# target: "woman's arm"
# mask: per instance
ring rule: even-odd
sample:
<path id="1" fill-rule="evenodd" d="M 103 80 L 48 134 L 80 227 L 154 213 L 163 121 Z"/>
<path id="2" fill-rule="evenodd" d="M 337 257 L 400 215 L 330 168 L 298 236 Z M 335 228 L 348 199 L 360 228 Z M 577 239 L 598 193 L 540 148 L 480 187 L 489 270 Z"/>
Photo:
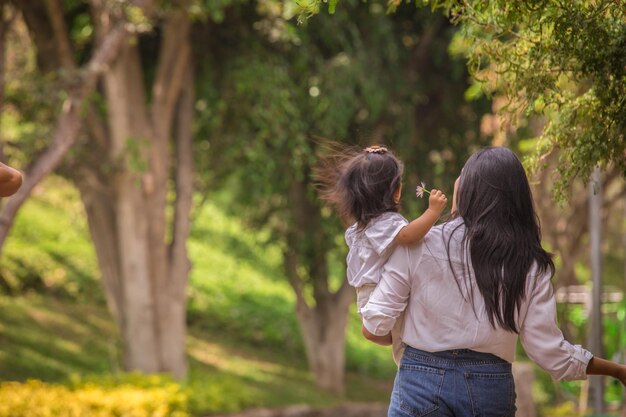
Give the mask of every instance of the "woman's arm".
<path id="1" fill-rule="evenodd" d="M 386 335 L 381 336 L 377 336 L 370 332 L 364 327 L 366 326 L 362 326 L 362 335 L 368 340 L 374 343 L 384 346 L 388 346 L 392 344 L 392 340 L 391 333 L 387 333 Z"/>
<path id="2" fill-rule="evenodd" d="M 22 176 L 19 171 L 4 164 L 0 162 L 0 197 L 7 197 L 14 194 L 20 187 L 22 183 Z"/>
<path id="3" fill-rule="evenodd" d="M 586 378 L 588 365 L 593 355 L 578 345 L 574 345 L 565 340 L 563 335 L 557 324 L 556 303 L 549 273 L 538 277 L 533 290 L 529 295 L 529 304 L 525 319 L 521 325 L 519 336 L 523 347 L 529 357 L 552 376 L 556 380 L 580 380 Z"/>
<path id="4" fill-rule="evenodd" d="M 587 375 L 603 375 L 610 376 L 617 379 L 626 387 L 626 366 L 610 361 L 600 358 L 596 357 L 592 357 L 588 364 L 586 371 Z"/>
<path id="5" fill-rule="evenodd" d="M 361 309 L 361 313 L 364 329 L 363 334 L 367 339 L 377 343 L 382 342 L 388 342 L 387 338 L 397 319 L 406 307 L 410 293 L 412 265 L 416 264 L 420 261 L 423 249 L 421 245 L 409 247 L 403 246 L 397 246 L 383 268 L 382 277 L 379 283 L 369 299 L 368 303 Z M 375 337 L 368 337 L 370 334 Z"/>
<path id="6" fill-rule="evenodd" d="M 419 217 L 400 230 L 395 238 L 395 243 L 404 246 L 415 244 L 422 240 L 435 223 L 440 216 L 447 203 L 447 198 L 441 191 L 433 189 L 431 192 L 429 199 L 429 208 Z"/>

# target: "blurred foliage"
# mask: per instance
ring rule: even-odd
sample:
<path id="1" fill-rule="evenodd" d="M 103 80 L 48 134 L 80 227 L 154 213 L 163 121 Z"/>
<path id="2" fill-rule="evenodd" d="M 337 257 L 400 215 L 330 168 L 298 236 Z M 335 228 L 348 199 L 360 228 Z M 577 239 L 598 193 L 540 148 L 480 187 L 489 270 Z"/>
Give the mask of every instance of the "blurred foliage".
<path id="1" fill-rule="evenodd" d="M 6 43 L 3 106 L 0 118 L 2 149 L 11 165 L 23 169 L 29 164 L 33 157 L 45 149 L 47 140 L 51 133 L 58 106 L 61 98 L 54 81 L 55 77 L 51 75 L 43 75 L 36 70 L 36 54 L 30 43 L 27 28 L 18 19 L 6 35 L 7 39 Z"/>
<path id="2" fill-rule="evenodd" d="M 78 390 L 87 385 L 100 387 L 104 392 L 113 392 L 113 402 L 120 398 L 115 392 L 120 386 L 140 392 L 170 384 L 170 377 L 154 375 L 123 374 L 118 371 L 115 345 L 118 341 L 114 325 L 103 305 L 81 303 L 69 300 L 58 301 L 53 298 L 30 294 L 25 296 L 0 297 L 0 381 L 26 381 L 32 378 L 65 386 L 71 391 Z M 207 413 L 232 412 L 255 406 L 278 406 L 301 403 L 323 406 L 347 399 L 354 401 L 384 401 L 388 394 L 388 385 L 363 374 L 349 376 L 346 398 L 341 398 L 319 392 L 311 379 L 301 354 L 297 356 L 274 347 L 252 344 L 227 332 L 214 331 L 193 325 L 187 341 L 190 364 L 189 376 L 179 384 L 186 398 L 187 408 L 192 415 L 203 415 Z M 38 406 L 39 397 L 48 397 L 47 389 L 30 393 L 36 397 L 31 404 Z"/>
<path id="3" fill-rule="evenodd" d="M 68 182 L 53 175 L 42 184 L 38 191 L 22 210 L 6 246 L 9 256 L 3 259 L 2 276 L 11 277 L 12 289 L 3 291 L 13 297 L 0 297 L 0 314 L 6 321 L 0 321 L 0 374 L 2 378 L 21 379 L 31 376 L 51 380 L 61 380 L 72 373 L 113 372 L 118 368 L 117 337 L 114 326 L 104 310 L 104 299 L 100 285 L 96 280 L 97 268 L 77 192 Z M 189 242 L 189 253 L 193 264 L 188 291 L 188 323 L 195 337 L 223 334 L 233 344 L 273 352 L 280 351 L 282 357 L 304 366 L 302 342 L 294 314 L 294 295 L 284 278 L 281 250 L 277 245 L 268 243 L 269 230 L 251 230 L 241 221 L 225 213 L 221 205 L 230 199 L 227 191 L 213 196 L 215 201 L 198 207 Z M 348 329 L 347 366 L 350 371 L 377 377 L 391 377 L 395 371 L 389 352 L 366 341 L 360 336 L 360 320 L 353 310 Z M 16 265 L 25 265 L 24 274 Z"/>
<path id="4" fill-rule="evenodd" d="M 197 167 L 212 167 L 200 180 L 203 187 L 229 189 L 233 197 L 229 203 L 230 211 L 247 219 L 251 227 L 265 227 L 270 233 L 268 242 L 277 242 L 282 250 L 295 250 L 301 257 L 300 270 L 309 284 L 312 280 L 309 270 L 321 260 L 312 246 L 321 241 L 324 261 L 331 272 L 327 278 L 333 290 L 343 281 L 345 249 L 340 222 L 316 199 L 311 173 L 327 139 L 361 147 L 373 142 L 386 143 L 406 162 L 407 189 L 414 188 L 419 178 L 450 193 L 463 161 L 473 148 L 490 142 L 479 134 L 480 115 L 489 109 L 486 99 L 466 103 L 464 93 L 468 86 L 468 76 L 462 59 L 452 59 L 446 50 L 455 30 L 444 18 L 407 6 L 395 15 L 386 15 L 380 5 L 350 1 L 333 16 L 313 19 L 300 26 L 293 21 L 294 10 L 290 2 L 257 1 L 257 8 L 229 9 L 222 21 L 205 34 L 195 34 L 208 46 L 199 64 L 196 131 Z M 312 214 L 292 211 L 294 183 L 305 187 Z M 297 215 L 321 219 L 321 226 L 310 230 L 299 230 Z M 412 213 L 425 203 L 414 198 L 407 191 L 406 209 Z M 288 243 L 290 234 L 299 233 L 301 237 Z"/>
<path id="5" fill-rule="evenodd" d="M 39 417 L 43 416 L 58 417 L 77 417 L 82 416 L 105 417 L 115 416 L 136 417 L 185 417 L 189 415 L 186 411 L 186 396 L 178 384 L 164 380 L 154 381 L 154 377 L 143 377 L 143 379 L 151 378 L 149 386 L 139 386 L 135 384 L 125 384 L 106 386 L 100 382 L 84 384 L 73 388 L 55 384 L 50 384 L 35 380 L 30 380 L 25 383 L 11 382 L 0 383 L 0 417 Z"/>
<path id="6" fill-rule="evenodd" d="M 114 324 L 102 305 L 65 299 L 61 301 L 49 296 L 45 297 L 33 293 L 23 296 L 12 297 L 0 296 L 0 375 L 0 380 L 22 380 L 34 378 L 50 381 L 62 381 L 74 373 L 81 374 L 114 372 L 118 367 L 117 347 L 118 339 Z"/>
<path id="7" fill-rule="evenodd" d="M 0 292 L 11 295 L 21 294 L 31 291 L 75 299 L 103 301 L 98 282 L 98 268 L 93 247 L 89 242 L 89 234 L 82 205 L 77 191 L 60 177 L 51 177 L 35 189 L 36 197 L 29 200 L 19 212 L 11 232 L 11 238 L 4 250 L 4 255 L 0 263 Z"/>
<path id="8" fill-rule="evenodd" d="M 248 9 L 232 11 L 231 20 L 214 27 L 207 54 L 201 64 L 197 106 L 199 115 L 196 125 L 200 148 L 208 152 L 198 152 L 198 166 L 211 166 L 216 172 L 211 175 L 235 175 L 242 180 L 235 187 L 239 193 L 233 205 L 254 208 L 255 217 L 266 221 L 268 212 L 282 213 L 287 202 L 285 198 L 291 179 L 304 179 L 315 162 L 321 142 L 327 139 L 365 146 L 375 140 L 390 145 L 407 163 L 407 176 L 414 181 L 417 174 L 431 182 L 438 176 L 437 185 L 449 190 L 465 159 L 475 147 L 488 143 L 488 138 L 479 138 L 479 118 L 489 109 L 487 100 L 468 103 L 463 98 L 469 82 L 463 60 L 450 57 L 447 47 L 455 31 L 444 19 L 425 10 L 402 6 L 396 15 L 386 15 L 379 4 L 365 5 L 358 1 L 350 0 L 332 18 L 320 16 L 299 27 L 290 19 L 294 12 L 279 2 L 260 1 L 255 14 Z"/>
<path id="9" fill-rule="evenodd" d="M 302 345 L 293 311 L 293 294 L 282 276 L 280 249 L 274 245 L 267 245 L 268 231 L 251 230 L 236 218 L 226 215 L 220 206 L 212 203 L 203 205 L 197 214 L 189 244 L 193 268 L 189 290 L 187 351 L 190 359 L 190 373 L 180 386 L 186 398 L 186 411 L 195 415 L 223 412 L 234 412 L 254 406 L 281 406 L 300 403 L 322 406 L 342 401 L 386 401 L 390 382 L 374 378 L 391 378 L 395 369 L 389 351 L 372 345 L 360 336 L 360 321 L 353 311 L 348 332 L 348 380 L 345 398 L 319 392 L 306 368 Z M 62 259 L 81 260 L 81 275 L 67 268 L 64 280 L 50 287 L 34 288 L 10 296 L 0 295 L 0 380 L 25 380 L 32 378 L 68 386 L 65 391 L 55 384 L 28 391 L 37 398 L 31 404 L 38 407 L 39 398 L 53 399 L 81 389 L 86 385 L 99 387 L 103 393 L 111 393 L 111 408 L 130 391 L 139 396 L 158 385 L 153 381 L 170 381 L 165 377 L 147 377 L 119 374 L 119 339 L 115 325 L 106 311 L 100 286 L 96 281 L 95 256 L 83 223 L 78 195 L 68 182 L 52 176 L 41 187 L 20 215 L 15 231 L 9 238 L 7 246 L 20 262 L 28 262 L 32 256 L 45 258 L 53 251 L 60 254 L 59 261 L 49 260 L 51 269 L 66 269 Z M 44 269 L 32 271 L 40 280 L 47 282 Z M 91 288 L 87 292 L 73 291 L 84 285 Z M 214 195 L 215 201 L 229 201 L 227 197 Z M 42 409 L 34 408 L 33 415 L 44 415 Z M 83 282 L 82 272 L 89 276 L 89 281 Z M 68 239 L 72 244 L 57 244 Z M 28 246 L 32 251 L 21 251 Z"/>
<path id="10" fill-rule="evenodd" d="M 222 209 L 211 203 L 206 203 L 201 209 L 195 222 L 189 244 L 190 256 L 194 264 L 190 279 L 188 314 L 188 321 L 191 328 L 207 332 L 228 334 L 230 339 L 249 346 L 276 350 L 295 361 L 304 360 L 304 350 L 294 310 L 295 296 L 286 282 L 282 268 L 282 254 L 278 245 L 269 243 L 270 231 L 266 229 L 253 233 L 242 223 L 225 214 Z M 349 371 L 377 377 L 390 377 L 394 375 L 395 368 L 390 360 L 390 352 L 372 344 L 363 339 L 360 332 L 360 320 L 355 310 L 351 308 L 347 336 L 347 351 L 346 366 Z M 210 244 L 206 242 L 219 242 L 219 244 Z"/>
<path id="11" fill-rule="evenodd" d="M 620 0 L 584 1 L 537 0 L 531 1 L 436 0 L 415 2 L 417 6 L 429 5 L 431 9 L 442 9 L 448 18 L 461 28 L 462 44 L 468 58 L 468 67 L 478 84 L 485 92 L 503 94 L 509 100 L 500 110 L 516 119 L 532 115 L 544 116 L 546 122 L 536 154 L 532 161 L 533 166 L 540 166 L 541 156 L 557 148 L 561 150 L 559 169 L 560 177 L 556 184 L 555 193 L 560 199 L 566 196 L 570 182 L 579 175 L 586 182 L 593 167 L 615 164 L 626 173 L 626 70 L 626 1 Z M 301 12 L 306 15 L 319 11 L 322 0 L 306 1 Z M 387 0 L 387 4 L 392 12 L 403 2 L 399 0 Z M 349 9 L 349 2 L 345 1 L 339 6 Z M 475 87 L 469 95 L 479 93 Z"/>
<path id="12" fill-rule="evenodd" d="M 556 197 L 564 197 L 572 180 L 579 176 L 585 183 L 594 166 L 615 164 L 626 173 L 626 101 L 626 2 L 609 0 L 594 2 L 581 0 L 564 2 L 543 0 L 534 2 L 522 1 L 473 1 L 457 3 L 442 1 L 438 5 L 445 7 L 450 18 L 461 25 L 468 51 L 470 72 L 490 90 L 501 92 L 509 99 L 503 111 L 515 114 L 544 116 L 546 122 L 535 158 L 535 164 L 540 165 L 540 156 L 557 148 L 561 150 L 559 169 L 560 177 L 555 186 Z"/>
<path id="13" fill-rule="evenodd" d="M 302 352 L 302 345 L 293 311 L 293 294 L 282 278 L 281 255 L 277 247 L 266 245 L 267 232 L 252 233 L 240 223 L 228 217 L 212 204 L 206 203 L 194 224 L 189 245 L 189 253 L 194 265 L 190 278 L 188 317 L 190 325 L 212 332 L 225 331 L 237 340 L 253 345 L 282 348 L 289 352 Z M 214 245 L 207 245 L 207 242 L 220 242 Z"/>

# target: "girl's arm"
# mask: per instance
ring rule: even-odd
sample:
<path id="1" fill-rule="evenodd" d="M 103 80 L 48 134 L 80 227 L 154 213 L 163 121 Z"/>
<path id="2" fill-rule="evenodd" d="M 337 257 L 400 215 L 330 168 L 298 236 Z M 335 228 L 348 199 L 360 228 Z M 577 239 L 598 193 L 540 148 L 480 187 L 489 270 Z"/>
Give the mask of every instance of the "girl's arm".
<path id="1" fill-rule="evenodd" d="M 626 387 L 626 366 L 610 361 L 600 358 L 596 357 L 592 357 L 588 364 L 586 371 L 587 375 L 603 375 L 610 376 L 617 379 Z"/>
<path id="2" fill-rule="evenodd" d="M 19 171 L 4 164 L 0 163 L 0 197 L 6 197 L 14 194 L 20 187 L 22 183 L 22 176 Z"/>
<path id="3" fill-rule="evenodd" d="M 447 203 L 447 197 L 439 190 L 433 189 L 430 194 L 429 201 L 429 208 L 419 217 L 411 222 L 401 230 L 396 236 L 394 241 L 397 244 L 405 246 L 414 244 L 422 240 L 435 223 L 440 216 Z"/>

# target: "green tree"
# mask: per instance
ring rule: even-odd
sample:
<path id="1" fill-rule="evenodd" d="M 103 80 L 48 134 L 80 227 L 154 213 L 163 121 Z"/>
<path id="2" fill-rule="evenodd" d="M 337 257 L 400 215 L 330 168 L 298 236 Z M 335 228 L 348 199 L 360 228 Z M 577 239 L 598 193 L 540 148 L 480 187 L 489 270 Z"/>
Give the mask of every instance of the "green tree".
<path id="1" fill-rule="evenodd" d="M 616 165 L 624 174 L 626 169 L 625 141 L 626 117 L 626 0 L 584 1 L 536 0 L 530 1 L 436 0 L 417 2 L 441 10 L 452 22 L 460 26 L 464 45 L 467 52 L 468 66 L 477 83 L 489 92 L 498 92 L 509 100 L 503 111 L 512 114 L 516 120 L 520 116 L 541 115 L 546 121 L 532 165 L 539 166 L 541 157 L 558 149 L 560 178 L 557 184 L 557 195 L 563 197 L 571 181 L 578 176 L 585 182 L 595 166 Z M 303 13 L 314 14 L 319 12 L 323 2 L 319 0 L 302 1 Z M 389 11 L 395 11 L 402 2 L 398 0 L 388 0 Z M 336 6 L 336 1 L 330 1 L 328 9 L 332 13 Z"/>
<path id="2" fill-rule="evenodd" d="M 38 182 L 55 168 L 74 181 L 81 193 L 101 272 L 107 303 L 123 337 L 125 369 L 149 372 L 170 372 L 179 377 L 186 373 L 184 342 L 186 330 L 186 285 L 189 266 L 186 249 L 192 193 L 191 123 L 193 114 L 193 84 L 191 71 L 189 34 L 191 26 L 188 1 L 142 2 L 73 1 L 49 0 L 45 2 L 25 0 L 11 2 L 26 24 L 36 52 L 37 71 L 50 95 L 36 105 L 44 112 L 59 106 L 62 110 L 56 117 L 56 128 L 40 154 L 29 155 L 33 161 L 26 169 L 26 180 L 21 190 L 3 206 L 1 215 L 0 240 L 4 241 L 16 212 Z M 24 112 L 31 111 L 18 100 L 12 104 Z M 171 221 L 166 214 L 170 209 L 174 214 Z M 158 38 L 153 35 L 153 24 L 158 31 Z"/>
<path id="3" fill-rule="evenodd" d="M 417 174 L 431 181 L 436 176 L 438 187 L 447 183 L 449 190 L 468 147 L 485 142 L 478 130 L 480 114 L 487 109 L 484 100 L 466 104 L 464 98 L 468 77 L 463 62 L 452 60 L 446 49 L 455 30 L 442 18 L 411 8 L 392 16 L 386 15 L 380 6 L 349 2 L 348 11 L 339 11 L 332 18 L 320 17 L 298 27 L 292 20 L 293 10 L 288 3 L 265 1 L 257 11 L 229 16 L 211 36 L 227 48 L 212 48 L 206 59 L 212 69 L 198 94 L 206 103 L 206 116 L 198 119 L 210 153 L 201 155 L 210 158 L 197 164 L 223 168 L 214 174 L 236 193 L 231 208 L 247 217 L 255 227 L 267 227 L 283 248 L 284 272 L 296 295 L 296 310 L 310 367 L 319 386 L 334 391 L 343 390 L 346 317 L 354 296 L 345 279 L 345 245 L 341 236 L 342 227 L 329 208 L 322 205 L 316 195 L 312 173 L 325 138 L 352 144 L 386 143 L 407 160 L 407 189 L 415 186 Z"/>

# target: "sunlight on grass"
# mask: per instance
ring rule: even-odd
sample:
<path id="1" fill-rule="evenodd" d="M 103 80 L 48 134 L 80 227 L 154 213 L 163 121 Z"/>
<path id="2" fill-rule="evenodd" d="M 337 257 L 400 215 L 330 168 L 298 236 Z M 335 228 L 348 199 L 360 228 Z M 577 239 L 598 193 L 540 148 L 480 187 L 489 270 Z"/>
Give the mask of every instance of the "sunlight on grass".
<path id="1" fill-rule="evenodd" d="M 207 203 L 196 220 L 189 244 L 189 252 L 194 265 L 191 275 L 189 315 L 191 325 L 201 329 L 225 332 L 233 339 L 248 344 L 280 349 L 283 355 L 304 357 L 304 350 L 298 324 L 294 312 L 294 295 L 283 272 L 279 245 L 266 242 L 265 231 L 252 233 L 242 222 L 228 217 L 215 205 Z M 361 335 L 361 323 L 355 308 L 351 308 L 347 332 L 347 366 L 349 370 L 384 378 L 392 378 L 396 372 L 390 350 L 365 341 Z"/>
<path id="2" fill-rule="evenodd" d="M 235 354 L 232 350 L 226 349 L 219 345 L 211 344 L 191 336 L 187 340 L 188 352 L 191 357 L 204 365 L 208 365 L 237 376 L 251 378 L 257 381 L 266 381 L 270 375 L 277 374 L 281 374 L 285 375 L 287 368 L 276 363 L 259 360 L 252 360 Z"/>
<path id="3" fill-rule="evenodd" d="M 96 320 L 88 319 L 97 316 L 107 317 L 106 311 L 100 307 L 88 305 L 73 305 L 33 294 L 25 297 L 0 297 L 0 315 L 3 323 L 0 327 L 0 351 L 8 360 L 0 360 L 0 378 L 4 380 L 22 380 L 32 377 L 53 380 L 62 379 L 73 373 L 81 373 L 111 371 L 110 353 L 112 348 L 110 340 L 116 340 L 116 329 L 111 321 L 100 318 Z M 77 316 L 86 319 L 76 320 Z"/>
<path id="4" fill-rule="evenodd" d="M 82 205 L 77 191 L 66 181 L 59 177 L 50 176 L 35 189 L 33 197 L 27 200 L 19 212 L 4 249 L 0 265 L 0 272 L 7 283 L 15 290 L 31 289 L 57 295 L 67 295 L 71 297 L 88 296 L 92 299 L 102 299 L 102 293 L 97 279 L 99 275 L 94 249 L 91 243 Z"/>
<path id="5" fill-rule="evenodd" d="M 193 225 L 188 247 L 193 266 L 190 276 L 188 313 L 189 333 L 187 344 L 189 359 L 189 375 L 181 385 L 189 399 L 189 410 L 197 415 L 241 410 L 250 407 L 295 404 L 328 405 L 343 401 L 387 401 L 394 367 L 389 350 L 367 343 L 360 335 L 360 320 L 351 310 L 347 339 L 348 369 L 346 395 L 337 397 L 317 389 L 307 365 L 298 324 L 294 312 L 294 294 L 283 274 L 280 246 L 270 243 L 268 232 L 252 230 L 242 222 L 227 215 L 216 205 L 209 202 L 203 206 Z M 0 267 L 4 277 L 17 286 L 30 282 L 35 287 L 21 291 L 15 296 L 0 295 L 0 380 L 24 381 L 31 378 L 73 386 L 75 380 L 90 381 L 103 387 L 108 379 L 142 386 L 145 381 L 119 372 L 120 356 L 118 331 L 105 306 L 95 257 L 76 193 L 63 180 L 53 179 L 44 183 L 41 193 L 26 204 L 7 243 L 7 255 Z"/>
<path id="6" fill-rule="evenodd" d="M 239 352 L 232 348 L 212 343 L 190 336 L 187 341 L 189 353 L 193 363 L 188 384 L 192 388 L 191 405 L 195 410 L 208 412 L 215 411 L 236 411 L 249 406 L 263 404 L 267 406 L 275 406 L 293 403 L 326 404 L 337 402 L 341 399 L 322 392 L 316 388 L 308 371 L 303 368 L 295 368 L 291 365 L 276 362 L 249 355 L 248 352 Z M 210 370 L 210 372 L 197 372 L 202 369 Z"/>

